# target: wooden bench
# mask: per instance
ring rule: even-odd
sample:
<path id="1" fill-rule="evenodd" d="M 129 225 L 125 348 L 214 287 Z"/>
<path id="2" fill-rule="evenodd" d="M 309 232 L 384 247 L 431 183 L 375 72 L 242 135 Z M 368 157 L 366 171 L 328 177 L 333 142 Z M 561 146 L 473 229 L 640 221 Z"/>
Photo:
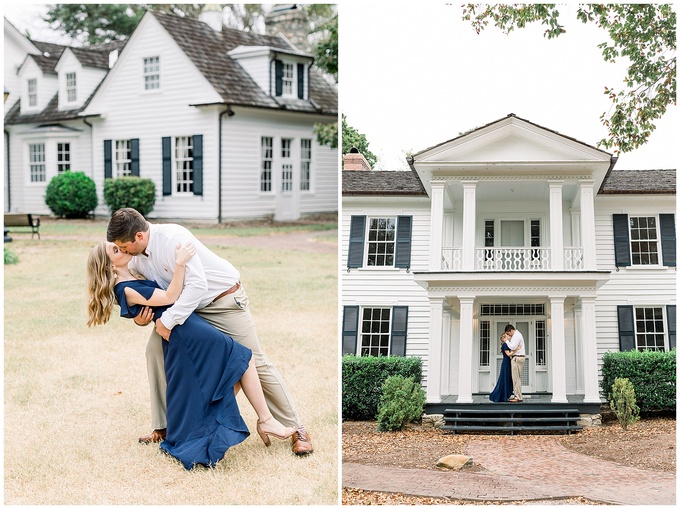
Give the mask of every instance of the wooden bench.
<path id="1" fill-rule="evenodd" d="M 4 219 L 5 236 L 6 238 L 9 231 L 9 227 L 12 227 L 12 232 L 15 232 L 14 228 L 19 227 L 31 228 L 32 239 L 37 234 L 40 240 L 39 228 L 40 226 L 40 217 L 35 217 L 29 213 L 4 213 Z"/>

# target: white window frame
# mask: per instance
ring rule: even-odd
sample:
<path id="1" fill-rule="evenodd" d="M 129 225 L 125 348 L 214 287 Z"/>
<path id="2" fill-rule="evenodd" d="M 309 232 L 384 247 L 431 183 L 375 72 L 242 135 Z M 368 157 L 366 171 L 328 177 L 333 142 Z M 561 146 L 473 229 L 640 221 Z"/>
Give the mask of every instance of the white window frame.
<path id="1" fill-rule="evenodd" d="M 72 159 L 71 142 L 57 141 L 56 144 L 57 168 L 57 175 L 71 170 Z"/>
<path id="2" fill-rule="evenodd" d="M 668 351 L 669 343 L 667 325 L 666 305 L 633 305 L 635 336 L 635 349 L 639 351 Z M 639 320 L 638 316 L 640 311 L 644 314 L 651 309 L 654 312 L 661 310 L 661 318 L 650 317 L 644 316 L 642 321 L 653 326 L 650 331 L 650 327 L 645 327 L 645 331 L 638 330 Z M 660 335 L 664 338 L 661 346 L 656 345 L 649 347 L 646 340 L 644 345 L 639 344 L 641 337 L 653 336 Z M 660 324 L 661 330 L 656 327 Z"/>
<path id="3" fill-rule="evenodd" d="M 300 138 L 300 191 L 311 191 L 311 177 L 312 155 L 312 139 L 306 138 Z"/>
<path id="4" fill-rule="evenodd" d="M 358 337 L 357 341 L 358 356 L 389 356 L 391 344 L 393 308 L 392 306 L 366 306 L 360 308 Z M 387 345 L 381 344 L 385 336 L 387 339 Z M 368 339 L 368 347 L 364 346 L 364 339 Z M 367 320 L 365 315 L 368 311 L 371 315 Z M 387 318 L 384 317 L 384 312 L 387 312 Z M 377 312 L 380 316 L 374 316 Z"/>
<path id="5" fill-rule="evenodd" d="M 371 269 L 382 268 L 394 268 L 396 252 L 396 238 L 397 216 L 367 216 L 365 239 L 364 266 Z M 380 229 L 380 220 L 391 221 L 393 226 L 392 230 L 392 241 L 379 239 L 381 228 Z M 386 262 L 388 256 L 392 256 L 392 264 L 383 263 L 381 264 L 371 263 L 371 256 L 379 257 L 385 256 L 384 262 Z M 386 246 L 384 253 L 380 253 L 378 249 L 380 245 Z M 371 253 L 371 244 L 377 245 L 375 253 Z M 376 230 L 376 238 L 371 241 L 371 232 Z M 386 253 L 388 244 L 392 246 L 391 254 Z M 378 228 L 372 228 L 373 221 L 378 221 Z M 390 232 L 386 224 L 385 232 Z"/>
<path id="6" fill-rule="evenodd" d="M 280 170 L 281 180 L 281 185 L 280 189 L 282 193 L 289 193 L 293 191 L 293 159 L 292 154 L 293 142 L 293 138 L 282 138 L 280 145 L 281 149 L 280 153 L 281 159 Z"/>
<path id="7" fill-rule="evenodd" d="M 39 142 L 37 143 L 28 143 L 29 182 L 33 184 L 39 184 L 47 181 L 46 168 L 46 142 Z"/>
<path id="8" fill-rule="evenodd" d="M 261 150 L 260 177 L 259 182 L 260 192 L 270 194 L 273 192 L 274 151 L 274 137 L 270 136 L 261 136 L 260 146 Z"/>
<path id="9" fill-rule="evenodd" d="M 66 101 L 69 103 L 77 102 L 77 77 L 76 72 L 69 72 L 65 74 Z"/>
<path id="10" fill-rule="evenodd" d="M 282 97 L 297 97 L 295 85 L 296 81 L 296 77 L 297 65 L 294 63 L 282 61 Z"/>
<path id="11" fill-rule="evenodd" d="M 636 267 L 659 267 L 662 263 L 662 256 L 659 218 L 658 215 L 629 215 L 628 225 L 629 233 L 629 247 L 631 255 L 631 266 Z M 650 256 L 650 250 L 645 253 L 638 251 L 634 251 L 633 246 L 637 242 L 642 243 L 647 242 L 656 246 L 656 263 L 641 263 L 641 257 Z M 642 219 L 648 220 L 653 218 L 656 226 L 652 229 L 647 226 L 643 229 L 638 227 L 634 229 L 632 224 L 634 220 L 639 222 Z M 640 232 L 654 232 L 655 239 L 634 239 L 634 231 Z M 640 257 L 638 262 L 636 262 L 636 256 Z"/>
<path id="12" fill-rule="evenodd" d="M 26 80 L 27 86 L 27 106 L 30 108 L 38 108 L 38 82 L 37 78 L 30 78 Z"/>
<path id="13" fill-rule="evenodd" d="M 146 92 L 160 91 L 161 85 L 160 56 L 156 55 L 157 56 L 145 57 L 143 59 L 143 90 Z"/>
<path id="14" fill-rule="evenodd" d="M 114 144 L 112 154 L 112 164 L 114 177 L 118 178 L 132 175 L 131 162 L 131 139 L 124 139 L 122 140 L 114 140 Z"/>
<path id="15" fill-rule="evenodd" d="M 178 195 L 194 195 L 194 177 L 193 136 L 175 136 L 173 140 L 173 194 Z"/>

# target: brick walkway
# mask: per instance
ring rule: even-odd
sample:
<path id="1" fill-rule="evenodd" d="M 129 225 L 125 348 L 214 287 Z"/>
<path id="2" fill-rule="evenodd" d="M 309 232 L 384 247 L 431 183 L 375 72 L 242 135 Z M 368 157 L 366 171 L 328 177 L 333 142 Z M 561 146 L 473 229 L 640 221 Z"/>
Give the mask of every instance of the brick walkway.
<path id="1" fill-rule="evenodd" d="M 421 496 L 444 497 L 475 501 L 521 501 L 559 499 L 580 496 L 591 500 L 609 504 L 636 505 L 676 505 L 676 475 L 671 472 L 655 472 L 620 465 L 569 451 L 547 435 L 541 440 L 524 441 L 521 437 L 503 436 L 493 440 L 472 440 L 466 450 L 477 465 L 481 465 L 486 471 L 482 473 L 454 472 L 366 465 L 355 463 L 342 463 L 342 485 L 350 488 Z"/>

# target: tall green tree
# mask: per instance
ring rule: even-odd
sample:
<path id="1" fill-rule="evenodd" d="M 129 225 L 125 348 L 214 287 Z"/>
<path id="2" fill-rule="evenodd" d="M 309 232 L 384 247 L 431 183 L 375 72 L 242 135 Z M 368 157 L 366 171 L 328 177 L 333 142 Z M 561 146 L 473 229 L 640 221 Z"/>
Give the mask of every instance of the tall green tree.
<path id="1" fill-rule="evenodd" d="M 60 4 L 50 5 L 44 20 L 54 29 L 59 31 L 81 43 L 89 45 L 94 45 L 119 40 L 125 40 L 131 35 L 146 9 L 142 5 L 120 4 Z"/>
<path id="2" fill-rule="evenodd" d="M 629 152 L 645 144 L 656 127 L 656 121 L 666 113 L 669 107 L 676 104 L 676 14 L 671 4 L 580 4 L 577 11 L 577 19 L 584 23 L 593 23 L 608 34 L 609 40 L 598 45 L 606 62 L 613 62 L 620 57 L 627 57 L 630 63 L 621 90 L 606 85 L 603 92 L 611 101 L 611 109 L 600 116 L 600 120 L 609 132 L 597 145 L 619 152 Z M 558 5 L 550 4 L 465 4 L 463 12 L 463 20 L 469 21 L 478 34 L 491 23 L 506 34 L 517 28 L 523 28 L 530 23 L 539 22 L 546 27 L 544 34 L 548 39 L 555 38 L 566 32 L 565 27 L 560 23 Z"/>
<path id="3" fill-rule="evenodd" d="M 347 155 L 354 146 L 365 157 L 371 168 L 373 168 L 377 162 L 377 156 L 368 149 L 369 143 L 365 135 L 359 132 L 347 123 L 344 113 L 342 116 L 342 153 Z"/>

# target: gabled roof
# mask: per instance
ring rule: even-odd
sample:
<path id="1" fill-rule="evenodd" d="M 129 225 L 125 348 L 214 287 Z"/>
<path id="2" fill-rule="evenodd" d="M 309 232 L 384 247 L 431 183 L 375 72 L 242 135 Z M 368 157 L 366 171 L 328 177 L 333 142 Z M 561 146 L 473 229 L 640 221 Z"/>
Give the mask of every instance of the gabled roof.
<path id="1" fill-rule="evenodd" d="M 342 193 L 344 196 L 359 195 L 378 195 L 389 196 L 398 195 L 427 196 L 427 194 L 416 174 L 412 171 L 342 171 Z"/>
<path id="2" fill-rule="evenodd" d="M 598 194 L 676 194 L 676 170 L 673 169 L 669 170 L 657 169 L 655 170 L 617 170 L 611 171 L 605 180 Z"/>
<path id="3" fill-rule="evenodd" d="M 43 53 L 39 55 L 28 55 L 27 58 L 32 58 L 44 73 L 50 73 L 54 74 L 56 65 L 64 50 L 67 46 L 51 43 L 36 41 L 32 41 L 40 50 Z"/>
<path id="4" fill-rule="evenodd" d="M 310 71 L 310 100 L 288 99 L 284 100 L 270 96 L 263 91 L 237 61 L 228 55 L 228 52 L 240 46 L 266 46 L 274 49 L 278 48 L 289 53 L 295 49 L 281 37 L 264 35 L 223 27 L 221 32 L 217 32 L 203 22 L 170 14 L 152 12 L 152 13 L 227 104 L 280 109 L 337 115 L 338 107 L 337 92 L 315 68 Z"/>
<path id="5" fill-rule="evenodd" d="M 43 110 L 37 113 L 27 114 L 22 115 L 20 108 L 21 101 L 17 101 L 7 113 L 4 121 L 6 125 L 55 122 L 68 120 L 81 119 L 79 113 L 85 107 L 78 109 L 58 110 L 58 94 L 55 94 L 54 96 Z"/>

